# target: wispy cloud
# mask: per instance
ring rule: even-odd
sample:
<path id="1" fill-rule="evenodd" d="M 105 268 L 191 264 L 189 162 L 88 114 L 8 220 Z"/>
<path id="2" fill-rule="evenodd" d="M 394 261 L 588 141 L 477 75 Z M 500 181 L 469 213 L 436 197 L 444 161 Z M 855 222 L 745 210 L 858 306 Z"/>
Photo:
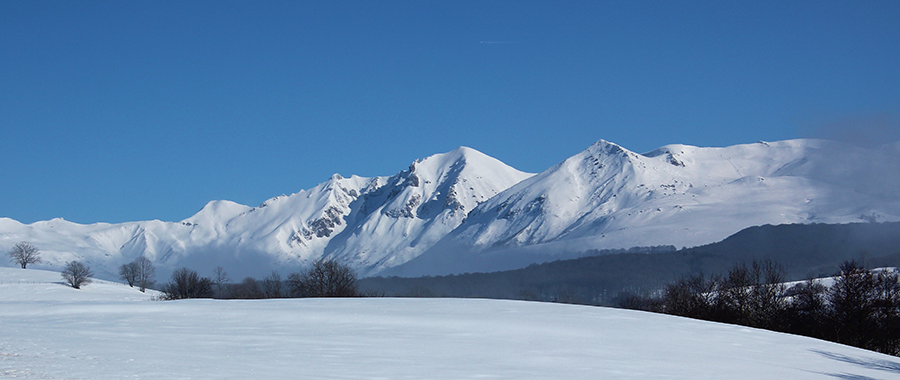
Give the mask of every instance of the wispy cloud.
<path id="1" fill-rule="evenodd" d="M 846 142 L 865 147 L 872 147 L 900 140 L 900 119 L 894 114 L 887 112 L 882 113 L 847 116 L 835 119 L 813 120 L 802 122 L 800 126 L 800 133 L 806 137 L 815 137 Z"/>

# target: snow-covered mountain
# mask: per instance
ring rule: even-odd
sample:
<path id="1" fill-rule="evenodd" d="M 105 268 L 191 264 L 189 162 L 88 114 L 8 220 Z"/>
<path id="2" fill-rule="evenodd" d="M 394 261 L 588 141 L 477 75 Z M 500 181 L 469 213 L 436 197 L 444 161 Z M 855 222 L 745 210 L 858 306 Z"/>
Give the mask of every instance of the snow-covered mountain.
<path id="1" fill-rule="evenodd" d="M 328 257 L 353 265 L 362 275 L 384 274 L 417 275 L 507 269 L 573 255 L 591 249 L 662 245 L 693 246 L 718 241 L 744 228 L 764 224 L 799 223 L 838 223 L 900 220 L 900 143 L 869 149 L 823 140 L 795 140 L 715 148 L 669 145 L 641 155 L 602 139 L 582 152 L 537 175 L 523 173 L 468 147 L 415 161 L 409 168 L 389 177 L 333 177 L 314 188 L 270 199 L 255 208 L 226 201 L 212 201 L 191 217 L 179 222 L 150 221 L 113 224 L 81 225 L 57 219 L 27 225 L 0 217 L 0 250 L 6 251 L 19 241 L 31 241 L 42 250 L 46 268 L 60 268 L 67 260 L 86 260 L 100 277 L 114 279 L 118 266 L 143 254 L 155 262 L 163 279 L 171 269 L 186 266 L 205 272 L 222 265 L 237 280 L 245 276 L 263 276 L 272 270 L 292 271 L 317 258 Z"/>
<path id="2" fill-rule="evenodd" d="M 327 181 L 311 189 L 273 198 L 253 208 L 227 201 L 211 201 L 196 214 L 178 223 L 153 221 L 113 224 L 82 225 L 57 219 L 25 225 L 10 219 L 0 219 L 0 249 L 7 250 L 19 241 L 31 241 L 42 250 L 46 267 L 59 268 L 67 261 L 78 259 L 90 262 L 99 277 L 114 278 L 119 265 L 144 254 L 160 266 L 162 275 L 175 268 L 185 266 L 207 271 L 222 265 L 238 280 L 245 275 L 262 276 L 273 270 L 294 270 L 315 259 L 329 257 L 351 264 L 364 275 L 397 265 L 415 257 L 462 223 L 469 211 L 506 188 L 530 176 L 471 148 L 462 147 L 452 151 L 415 161 L 408 169 L 390 177 L 342 177 L 336 174 Z"/>
<path id="3" fill-rule="evenodd" d="M 404 275 L 437 274 L 508 269 L 554 258 L 561 254 L 594 249 L 663 245 L 694 246 L 718 241 L 746 227 L 767 224 L 804 223 L 838 223 L 900 220 L 900 151 L 897 144 L 869 149 L 824 140 L 798 140 L 740 145 L 723 148 L 704 148 L 682 145 L 669 145 L 645 154 L 637 154 L 613 143 L 601 140 L 567 160 L 510 188 L 473 210 L 466 222 L 427 253 L 389 273 Z"/>

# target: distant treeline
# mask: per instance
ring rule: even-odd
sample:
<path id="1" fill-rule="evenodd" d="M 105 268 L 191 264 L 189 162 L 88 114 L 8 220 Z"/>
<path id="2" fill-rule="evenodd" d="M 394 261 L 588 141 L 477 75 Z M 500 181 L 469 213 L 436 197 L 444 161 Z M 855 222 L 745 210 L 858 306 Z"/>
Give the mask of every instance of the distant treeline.
<path id="1" fill-rule="evenodd" d="M 858 223 L 841 225 L 821 224 L 770 225 L 747 228 L 718 243 L 678 250 L 662 247 L 618 253 L 595 251 L 592 256 L 533 265 L 521 269 L 501 272 L 419 277 L 415 278 L 385 277 L 364 278 L 359 281 L 361 291 L 382 293 L 388 296 L 435 297 L 476 297 L 548 301 L 600 305 L 616 305 L 625 295 L 658 293 L 665 285 L 685 276 L 727 272 L 733 265 L 761 259 L 774 259 L 783 266 L 786 278 L 792 280 L 829 276 L 835 273 L 843 261 L 854 260 L 864 267 L 900 266 L 900 223 Z"/>
<path id="2" fill-rule="evenodd" d="M 358 291 L 357 274 L 349 266 L 333 261 L 321 259 L 312 263 L 310 267 L 303 271 L 290 274 L 285 280 L 275 271 L 260 281 L 248 276 L 237 284 L 231 282 L 223 268 L 216 267 L 212 278 L 202 277 L 195 271 L 185 268 L 177 269 L 172 275 L 170 281 L 163 286 L 161 300 L 172 300 L 194 298 L 243 299 L 331 297 L 359 297 L 368 296 Z"/>
<path id="3" fill-rule="evenodd" d="M 629 308 L 760 328 L 814 337 L 893 355 L 900 355 L 900 278 L 896 269 L 873 271 L 862 267 L 854 261 L 843 262 L 830 287 L 811 279 L 788 288 L 784 283 L 784 271 L 780 265 L 769 259 L 734 266 L 724 275 L 705 276 L 697 275 L 682 278 L 667 285 L 659 296 L 634 296 L 623 298 L 619 306 Z"/>

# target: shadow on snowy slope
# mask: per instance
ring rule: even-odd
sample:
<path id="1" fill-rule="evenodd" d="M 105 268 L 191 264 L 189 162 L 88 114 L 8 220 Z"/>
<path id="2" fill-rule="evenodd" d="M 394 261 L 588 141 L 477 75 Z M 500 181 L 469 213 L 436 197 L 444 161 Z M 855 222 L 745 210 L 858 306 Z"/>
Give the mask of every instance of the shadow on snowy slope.
<path id="1" fill-rule="evenodd" d="M 847 363 L 854 364 L 867 369 L 884 371 L 893 374 L 900 374 L 900 362 L 877 359 L 866 359 L 856 358 L 840 354 L 817 350 L 812 351 L 827 358 Z M 826 374 L 839 379 L 852 380 L 873 380 L 874 378 L 865 376 L 844 373 L 840 374 Z"/>

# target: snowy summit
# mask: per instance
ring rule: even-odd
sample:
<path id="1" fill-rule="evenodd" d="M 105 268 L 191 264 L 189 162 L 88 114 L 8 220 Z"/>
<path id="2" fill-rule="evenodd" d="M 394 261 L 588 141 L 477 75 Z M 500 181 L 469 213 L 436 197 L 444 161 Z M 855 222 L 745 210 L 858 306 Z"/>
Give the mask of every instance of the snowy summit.
<path id="1" fill-rule="evenodd" d="M 363 275 L 379 274 L 424 275 L 506 269 L 553 259 L 554 254 L 598 249 L 656 245 L 693 246 L 718 241 L 744 228 L 757 225 L 792 223 L 838 223 L 900 220 L 900 151 L 895 144 L 869 149 L 824 140 L 795 140 L 757 143 L 718 148 L 670 145 L 640 155 L 616 144 L 603 140 L 537 175 L 522 172 L 466 146 L 414 161 L 408 168 L 388 177 L 334 176 L 314 188 L 270 199 L 255 208 L 226 201 L 212 201 L 193 216 L 180 222 L 149 221 L 114 224 L 81 225 L 58 219 L 25 225 L 10 219 L 0 218 L 0 249 L 7 249 L 19 241 L 31 241 L 43 251 L 47 268 L 60 268 L 66 261 L 81 260 L 90 263 L 99 277 L 115 278 L 116 267 L 141 255 L 151 258 L 163 274 L 182 265 L 203 270 L 221 265 L 235 276 L 262 276 L 273 270 L 297 268 L 321 257 L 331 258 L 350 264 Z"/>

